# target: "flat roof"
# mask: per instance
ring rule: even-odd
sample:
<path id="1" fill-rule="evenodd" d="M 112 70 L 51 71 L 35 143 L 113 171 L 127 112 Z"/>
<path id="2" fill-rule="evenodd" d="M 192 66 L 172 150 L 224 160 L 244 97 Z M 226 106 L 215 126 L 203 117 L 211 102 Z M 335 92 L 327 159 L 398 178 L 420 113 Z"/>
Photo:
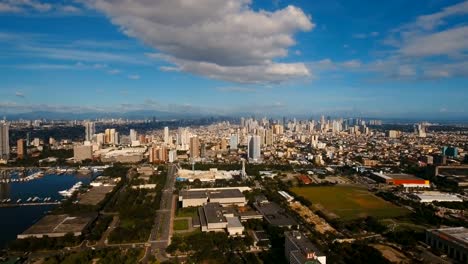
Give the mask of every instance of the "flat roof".
<path id="1" fill-rule="evenodd" d="M 387 180 L 403 179 L 406 180 L 424 180 L 422 179 L 410 174 L 400 173 L 387 174 L 385 173 L 373 172 L 373 174 L 379 177 L 383 178 Z"/>
<path id="2" fill-rule="evenodd" d="M 81 232 L 97 215 L 75 216 L 70 216 L 66 214 L 62 215 L 47 215 L 45 216 L 21 234 L 21 236 L 36 235 L 40 235 L 70 233 L 74 233 Z"/>
<path id="3" fill-rule="evenodd" d="M 201 199 L 206 198 L 208 197 L 206 191 L 196 191 L 184 190 L 180 192 L 180 196 L 184 197 L 182 198 L 185 199 Z"/>
<path id="4" fill-rule="evenodd" d="M 254 204 L 255 208 L 259 211 L 270 224 L 278 226 L 290 226 L 297 225 L 297 222 L 291 216 L 287 214 L 283 208 L 282 208 L 277 204 L 273 202 L 268 203 L 259 204 L 257 203 Z"/>
<path id="5" fill-rule="evenodd" d="M 436 235 L 440 238 L 444 238 L 444 239 L 457 244 L 461 246 L 466 249 L 468 249 L 468 228 L 462 227 L 450 227 L 448 228 L 432 229 L 428 231 Z"/>
<path id="6" fill-rule="evenodd" d="M 206 218 L 207 223 L 218 223 L 227 222 L 227 221 L 223 214 L 222 207 L 219 203 L 208 203 L 202 207 Z"/>
<path id="7" fill-rule="evenodd" d="M 297 247 L 303 254 L 308 254 L 306 253 L 312 252 L 317 256 L 322 256 L 324 255 L 305 235 L 298 231 L 287 231 L 286 233 L 285 231 L 285 236 L 289 237 L 291 241 L 295 242 L 294 243 Z"/>
<path id="8" fill-rule="evenodd" d="M 225 198 L 241 198 L 245 196 L 237 189 L 226 189 L 224 190 L 209 191 L 208 194 L 210 198 L 216 198 L 214 199 Z"/>
<path id="9" fill-rule="evenodd" d="M 228 223 L 228 227 L 240 228 L 243 227 L 243 226 L 238 218 L 239 217 L 226 217 Z"/>

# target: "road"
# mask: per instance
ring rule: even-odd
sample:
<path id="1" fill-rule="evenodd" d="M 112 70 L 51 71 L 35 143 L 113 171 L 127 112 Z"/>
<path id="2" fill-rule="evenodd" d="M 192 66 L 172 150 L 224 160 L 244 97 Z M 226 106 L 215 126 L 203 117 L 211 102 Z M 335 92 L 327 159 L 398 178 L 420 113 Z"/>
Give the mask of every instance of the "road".
<path id="1" fill-rule="evenodd" d="M 171 229 L 172 218 L 175 207 L 173 200 L 173 195 L 177 170 L 175 165 L 170 164 L 168 168 L 166 183 L 162 192 L 159 210 L 157 211 L 154 223 L 148 242 L 151 243 L 151 248 L 147 250 L 143 262 L 151 255 L 155 255 L 159 261 L 163 261 L 166 259 L 165 252 L 168 245 L 170 241 Z"/>

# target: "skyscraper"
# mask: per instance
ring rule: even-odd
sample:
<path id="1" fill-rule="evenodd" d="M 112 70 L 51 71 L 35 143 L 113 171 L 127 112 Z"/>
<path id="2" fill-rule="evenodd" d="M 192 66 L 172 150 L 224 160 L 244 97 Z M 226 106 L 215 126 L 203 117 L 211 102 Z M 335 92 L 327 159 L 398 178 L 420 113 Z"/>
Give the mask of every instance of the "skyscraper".
<path id="1" fill-rule="evenodd" d="M 200 145 L 199 138 L 196 136 L 194 136 L 190 138 L 190 157 L 193 158 L 199 158 L 200 156 Z"/>
<path id="2" fill-rule="evenodd" d="M 85 141 L 92 141 L 95 133 L 95 123 L 93 122 L 86 122 L 84 123 L 85 129 Z"/>
<path id="3" fill-rule="evenodd" d="M 10 151 L 9 142 L 9 124 L 5 122 L 1 122 L 3 123 L 0 123 L 0 159 L 4 160 L 8 160 L 9 158 Z"/>
<path id="4" fill-rule="evenodd" d="M 230 143 L 229 141 L 230 146 L 230 150 L 237 150 L 238 146 L 238 134 L 231 134 L 230 139 Z"/>
<path id="5" fill-rule="evenodd" d="M 169 129 L 168 127 L 164 127 L 164 142 L 165 144 L 169 144 L 170 143 L 169 140 L 170 142 L 169 135 Z"/>
<path id="6" fill-rule="evenodd" d="M 130 140 L 131 142 L 136 141 L 137 141 L 137 131 L 133 129 L 130 129 Z"/>
<path id="7" fill-rule="evenodd" d="M 27 150 L 26 143 L 24 139 L 19 139 L 17 142 L 17 155 L 18 159 L 22 159 L 26 158 L 27 154 Z"/>
<path id="8" fill-rule="evenodd" d="M 253 135 L 248 137 L 248 158 L 253 160 L 256 161 L 260 159 L 261 155 L 261 140 L 260 136 L 256 135 Z"/>

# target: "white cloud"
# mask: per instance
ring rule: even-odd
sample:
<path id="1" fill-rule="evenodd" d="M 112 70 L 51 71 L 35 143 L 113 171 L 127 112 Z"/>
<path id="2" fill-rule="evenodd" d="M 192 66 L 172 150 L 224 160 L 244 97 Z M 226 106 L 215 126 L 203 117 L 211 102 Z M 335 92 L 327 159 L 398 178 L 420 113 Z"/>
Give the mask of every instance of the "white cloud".
<path id="1" fill-rule="evenodd" d="M 219 87 L 215 89 L 221 92 L 235 92 L 248 93 L 257 91 L 253 88 L 249 87 L 235 86 L 237 87 Z"/>
<path id="2" fill-rule="evenodd" d="M 112 70 L 108 70 L 107 72 L 112 75 L 115 75 L 121 73 L 121 71 L 117 69 L 110 69 Z"/>
<path id="3" fill-rule="evenodd" d="M 353 34 L 352 37 L 358 39 L 364 39 L 368 38 L 375 37 L 379 36 L 379 32 L 373 31 L 374 32 L 366 33 L 361 33 Z"/>
<path id="4" fill-rule="evenodd" d="M 15 91 L 15 95 L 16 97 L 25 98 L 25 94 L 23 92 L 17 91 L 16 93 Z"/>
<path id="5" fill-rule="evenodd" d="M 3 0 L 0 3 L 0 13 L 15 13 L 22 12 L 24 13 L 30 11 L 42 13 L 52 12 L 65 14 L 67 13 L 72 14 L 76 14 L 82 11 L 78 6 L 68 4 L 64 4 L 51 2 L 47 2 L 36 0 Z"/>
<path id="6" fill-rule="evenodd" d="M 126 34 L 139 39 L 166 55 L 170 62 L 176 65 L 177 69 L 213 78 L 239 82 L 250 82 L 257 83 L 286 81 L 290 79 L 310 76 L 308 69 L 301 63 L 278 63 L 274 60 L 288 56 L 288 48 L 295 45 L 294 34 L 298 31 L 310 31 L 314 26 L 310 18 L 299 8 L 291 6 L 273 12 L 263 11 L 254 11 L 251 7 L 251 0 L 201 0 L 195 1 L 173 0 L 160 0 L 156 1 L 140 0 L 129 1 L 125 0 L 84 0 L 90 7 L 100 10 L 110 17 L 113 23 L 119 25 Z"/>
<path id="7" fill-rule="evenodd" d="M 131 75 L 126 76 L 130 79 L 135 80 L 139 80 L 141 77 L 139 75 L 135 74 Z"/>

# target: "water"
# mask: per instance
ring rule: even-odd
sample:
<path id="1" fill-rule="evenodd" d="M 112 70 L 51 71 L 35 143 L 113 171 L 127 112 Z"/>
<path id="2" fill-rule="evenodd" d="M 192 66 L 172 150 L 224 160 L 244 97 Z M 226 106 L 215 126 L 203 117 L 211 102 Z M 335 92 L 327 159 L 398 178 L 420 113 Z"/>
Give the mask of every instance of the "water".
<path id="1" fill-rule="evenodd" d="M 14 202 L 21 198 L 23 203 L 30 197 L 39 197 L 43 199 L 50 196 L 54 200 L 60 200 L 64 198 L 58 194 L 58 191 L 68 189 L 76 183 L 80 181 L 87 185 L 93 178 L 93 176 L 71 175 L 66 174 L 62 175 L 51 174 L 47 174 L 40 178 L 27 182 L 0 183 L 0 200 L 9 198 Z M 39 206 L 26 206 L 7 208 L 0 208 L 0 248 L 5 247 L 8 242 L 15 239 L 17 234 L 20 234 L 37 221 L 49 211 L 53 209 L 54 205 L 43 205 Z"/>

